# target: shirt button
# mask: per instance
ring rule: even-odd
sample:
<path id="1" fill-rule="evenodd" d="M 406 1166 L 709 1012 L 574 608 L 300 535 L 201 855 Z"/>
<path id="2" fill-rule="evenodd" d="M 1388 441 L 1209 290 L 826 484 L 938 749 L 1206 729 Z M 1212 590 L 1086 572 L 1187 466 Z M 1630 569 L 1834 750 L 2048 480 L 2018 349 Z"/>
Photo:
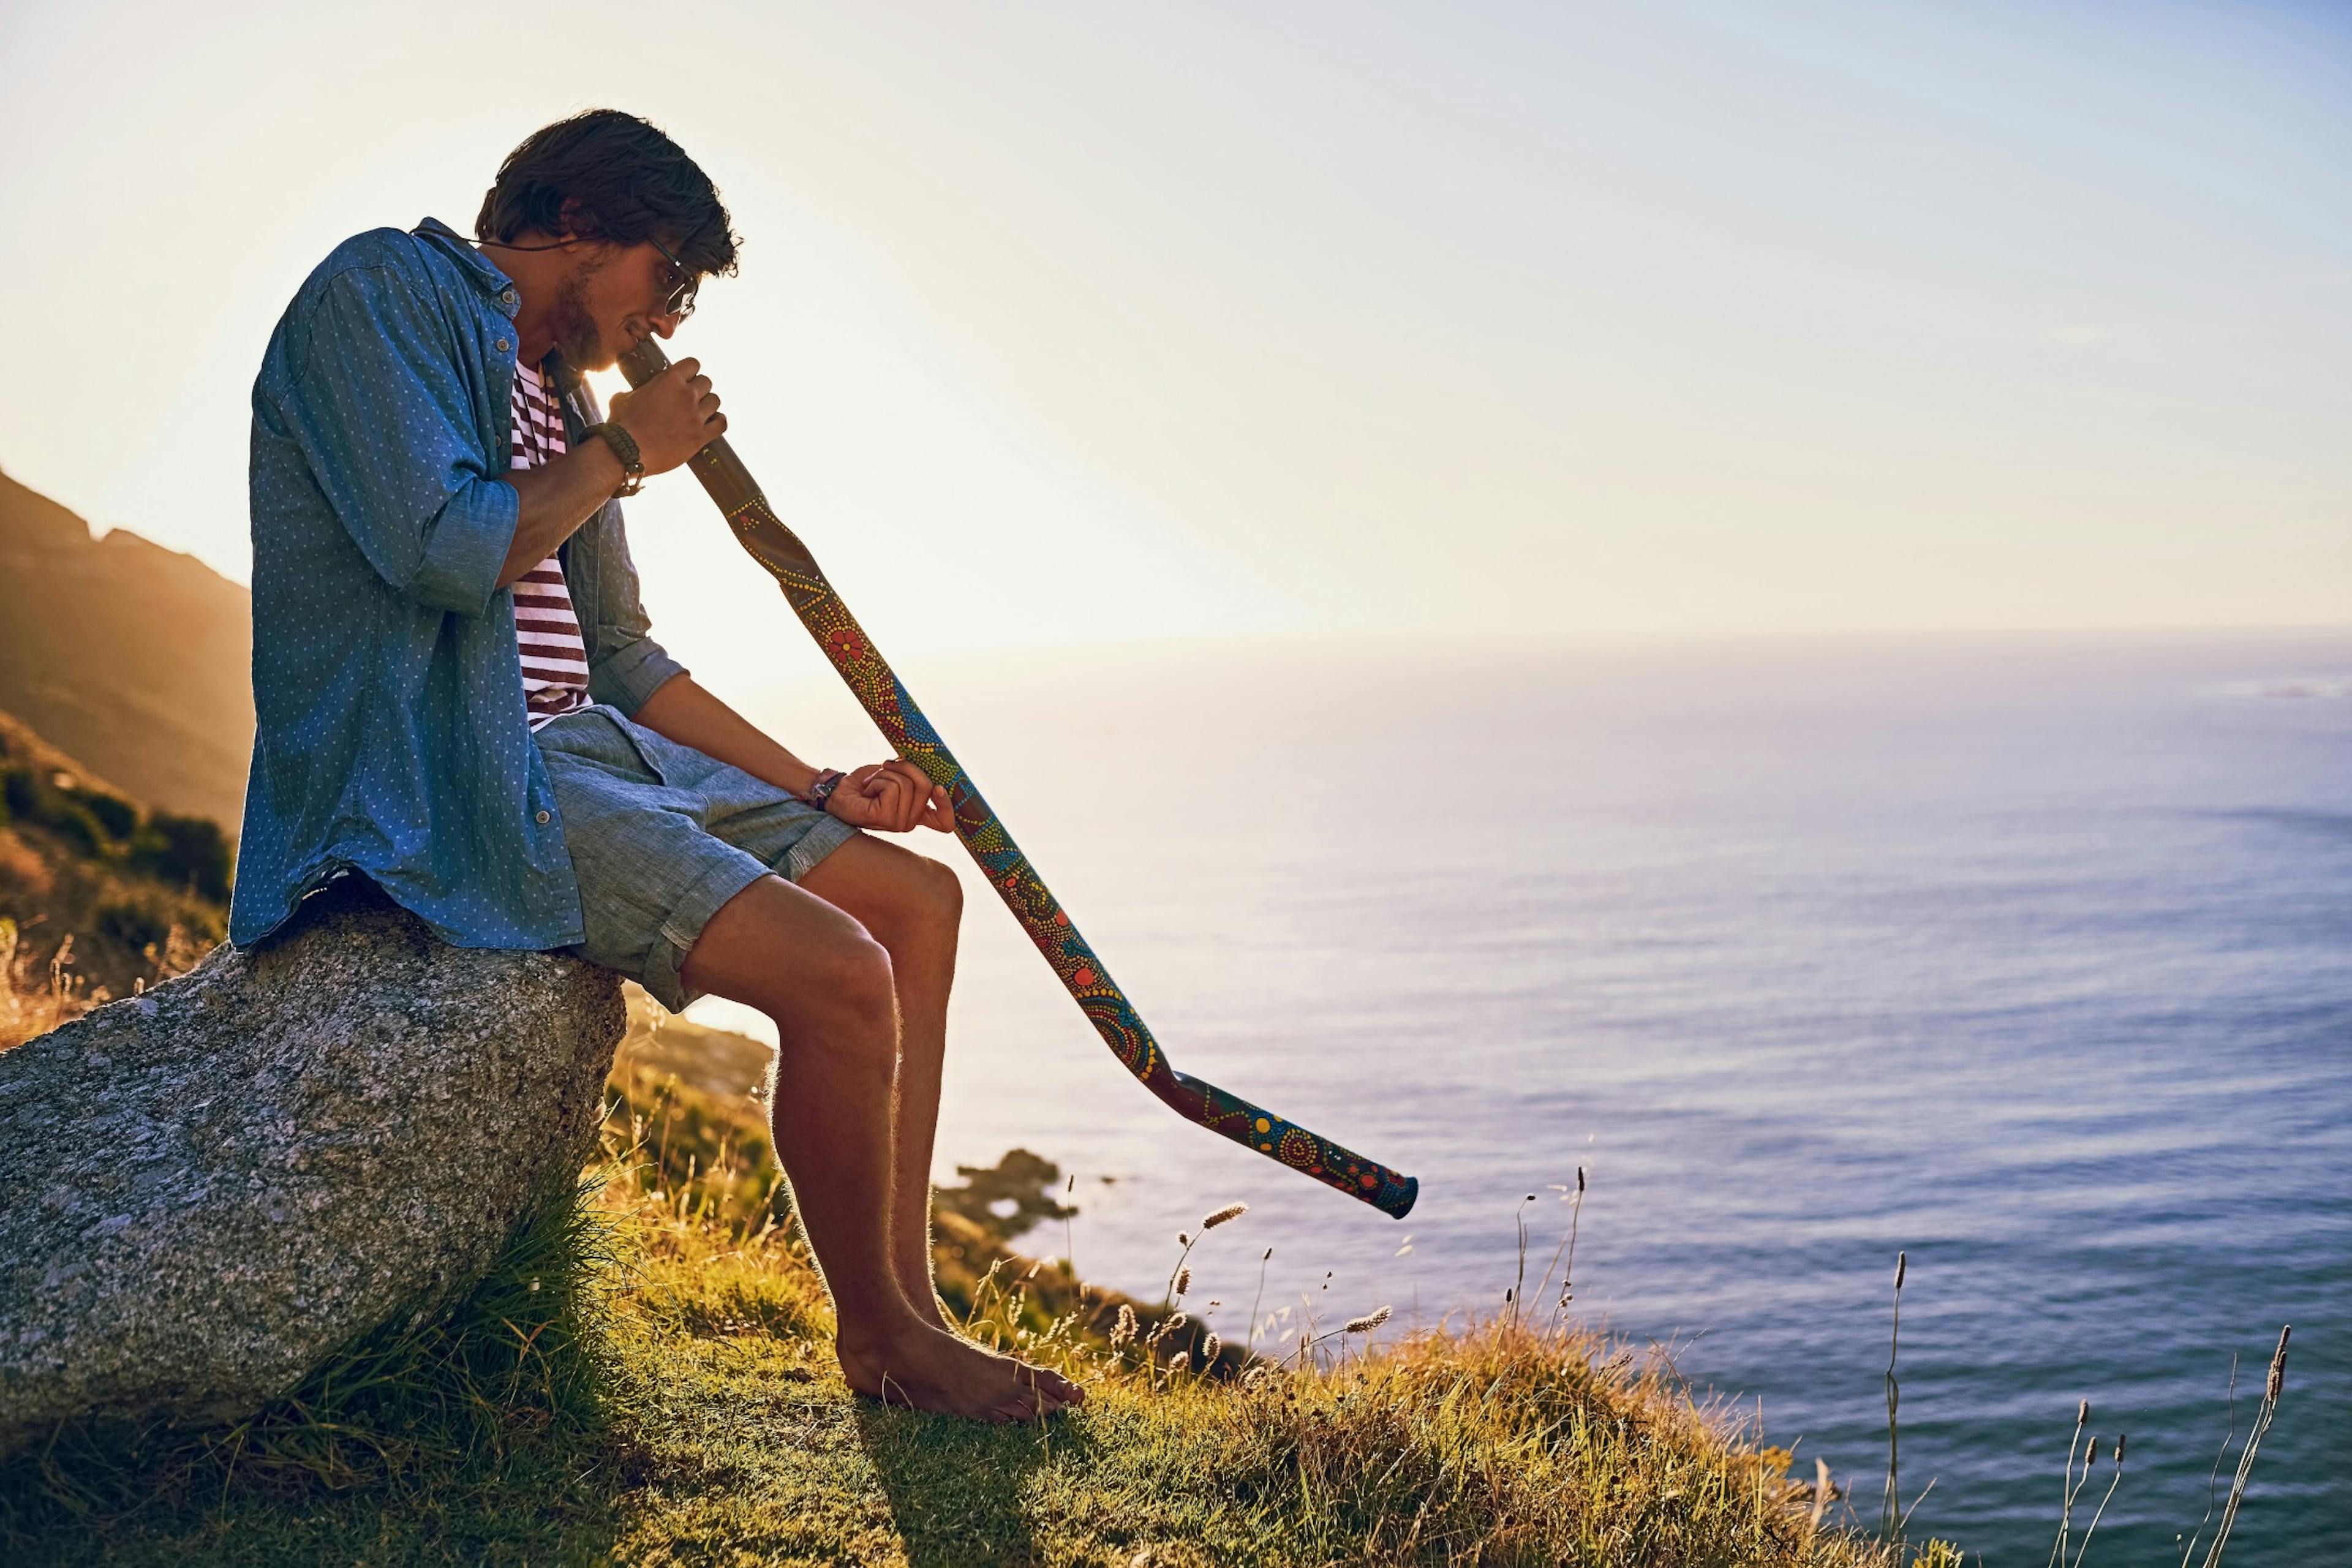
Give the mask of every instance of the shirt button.
<path id="1" fill-rule="evenodd" d="M 547 824 L 551 819 L 551 815 L 547 810 L 541 809 L 535 814 L 535 820 L 541 824 Z"/>
<path id="2" fill-rule="evenodd" d="M 502 302 L 511 306 L 517 302 L 517 295 L 515 289 L 508 289 L 499 296 Z"/>
<path id="3" fill-rule="evenodd" d="M 498 339 L 495 345 L 498 351 L 501 353 L 512 352 L 509 342 L 507 338 L 502 337 Z"/>

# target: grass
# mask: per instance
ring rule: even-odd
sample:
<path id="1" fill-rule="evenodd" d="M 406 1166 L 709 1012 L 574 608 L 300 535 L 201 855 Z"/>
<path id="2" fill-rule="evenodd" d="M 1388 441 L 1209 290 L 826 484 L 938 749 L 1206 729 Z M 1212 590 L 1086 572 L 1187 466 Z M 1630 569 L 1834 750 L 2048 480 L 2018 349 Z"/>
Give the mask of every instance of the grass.
<path id="1" fill-rule="evenodd" d="M 1727 1412 L 1696 1400 L 1666 1366 L 1569 1329 L 1502 1320 L 1385 1340 L 1377 1323 L 1276 1364 L 1214 1343 L 1179 1314 L 1088 1289 L 1061 1265 L 1019 1258 L 972 1197 L 1019 1178 L 1047 1193 L 1060 1173 L 1033 1155 L 974 1173 L 939 1205 L 941 1297 L 973 1336 L 1050 1363 L 1089 1384 L 1089 1405 L 1050 1424 L 987 1428 L 853 1400 L 831 1358 L 829 1303 L 789 1216 L 760 1125 L 742 1104 L 637 1070 L 616 1075 L 601 1163 L 543 1204 L 455 1311 L 344 1346 L 291 1398 L 232 1429 L 73 1429 L 0 1471 L 0 1557 L 13 1564 L 599 1563 L 1362 1563 L 1860 1565 L 1958 1563 L 1940 1544 L 1904 1557 L 1839 1525 L 1812 1525 L 1813 1489 Z M 1049 1198 L 1026 1217 L 1059 1216 Z"/>

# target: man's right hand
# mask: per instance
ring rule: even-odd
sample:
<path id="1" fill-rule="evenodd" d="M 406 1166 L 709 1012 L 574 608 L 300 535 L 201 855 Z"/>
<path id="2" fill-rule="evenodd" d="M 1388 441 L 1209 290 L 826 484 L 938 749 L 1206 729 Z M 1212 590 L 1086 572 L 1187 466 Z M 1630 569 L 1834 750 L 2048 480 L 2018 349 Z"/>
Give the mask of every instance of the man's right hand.
<path id="1" fill-rule="evenodd" d="M 699 374 L 698 361 L 690 357 L 677 360 L 655 377 L 630 391 L 616 394 L 611 401 L 608 420 L 624 427 L 637 444 L 645 474 L 657 474 L 680 467 L 712 440 L 724 434 L 728 425 L 709 378 Z"/>

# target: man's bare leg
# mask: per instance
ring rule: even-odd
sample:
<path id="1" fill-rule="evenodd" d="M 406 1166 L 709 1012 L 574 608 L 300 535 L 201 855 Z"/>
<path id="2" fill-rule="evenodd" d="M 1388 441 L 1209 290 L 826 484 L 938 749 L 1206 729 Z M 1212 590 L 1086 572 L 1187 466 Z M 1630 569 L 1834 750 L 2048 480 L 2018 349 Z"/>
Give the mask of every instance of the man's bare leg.
<path id="1" fill-rule="evenodd" d="M 898 1048 L 893 973 L 888 954 L 856 921 L 818 896 L 773 875 L 759 879 L 712 915 L 681 970 L 688 986 L 758 1006 L 776 1022 L 780 1043 L 774 1129 L 777 1152 L 792 1182 L 796 1209 L 836 1309 L 837 1353 L 852 1388 L 886 1398 L 983 1419 L 1018 1419 L 1083 1399 L 1082 1391 L 1048 1371 L 1026 1367 L 962 1341 L 911 1305 L 899 1279 L 892 1235 L 895 1142 L 892 1124 Z"/>
<path id="2" fill-rule="evenodd" d="M 961 884 L 950 868 L 878 837 L 860 837 L 843 845 L 803 877 L 801 886 L 847 913 L 880 942 L 890 956 L 899 1018 L 899 1055 L 893 1124 L 894 1155 L 891 1221 L 894 1273 L 914 1310 L 946 1324 L 936 1293 L 930 1233 L 931 1171 L 942 1079 L 949 994 L 952 982 L 962 898 Z"/>

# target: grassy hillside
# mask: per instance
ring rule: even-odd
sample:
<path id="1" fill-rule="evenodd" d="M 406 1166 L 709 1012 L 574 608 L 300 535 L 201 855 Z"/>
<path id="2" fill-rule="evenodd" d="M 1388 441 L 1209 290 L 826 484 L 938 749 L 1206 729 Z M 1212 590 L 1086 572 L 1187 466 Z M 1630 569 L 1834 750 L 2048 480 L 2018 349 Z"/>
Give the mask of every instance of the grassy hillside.
<path id="1" fill-rule="evenodd" d="M 1397 1336 L 1384 1324 L 1330 1325 L 1311 1351 L 1276 1365 L 1210 1342 L 1193 1321 L 1095 1290 L 1011 1249 L 1024 1219 L 1053 1213 L 1054 1166 L 1021 1154 L 940 1195 L 941 1297 L 972 1336 L 1053 1363 L 1089 1385 L 1089 1405 L 1050 1424 L 991 1429 L 858 1402 L 841 1384 L 829 1350 L 830 1310 L 782 1200 L 757 1105 L 625 1060 L 615 1070 L 603 1158 L 578 1189 L 557 1194 L 452 1320 L 402 1341 L 377 1334 L 344 1350 L 296 1398 L 229 1432 L 68 1433 L 45 1455 L 0 1469 L 0 1556 L 14 1564 L 628 1563 L 1081 1564 L 1363 1563 L 1868 1565 L 1957 1561 L 1940 1546 L 1916 1557 L 1884 1551 L 1812 1512 L 1811 1489 L 1720 1413 L 1697 1405 L 1666 1369 L 1590 1336 L 1499 1324 Z M 984 1200 L 1025 1187 L 1010 1222 Z M 1212 1240 L 1247 1244 L 1245 1215 Z"/>
<path id="2" fill-rule="evenodd" d="M 250 683 L 250 603 L 248 592 L 196 560 L 117 528 L 100 539 L 72 511 L 0 474 L 0 706 L 141 801 L 219 822 L 234 833 L 239 825 L 254 724 Z"/>
<path id="3" fill-rule="evenodd" d="M 51 1026 L 76 1007 L 181 972 L 224 935 L 233 855 L 227 837 L 210 820 L 149 808 L 61 752 L 13 716 L 0 711 L 0 970 L 11 982 L 0 990 L 0 1048 Z"/>

